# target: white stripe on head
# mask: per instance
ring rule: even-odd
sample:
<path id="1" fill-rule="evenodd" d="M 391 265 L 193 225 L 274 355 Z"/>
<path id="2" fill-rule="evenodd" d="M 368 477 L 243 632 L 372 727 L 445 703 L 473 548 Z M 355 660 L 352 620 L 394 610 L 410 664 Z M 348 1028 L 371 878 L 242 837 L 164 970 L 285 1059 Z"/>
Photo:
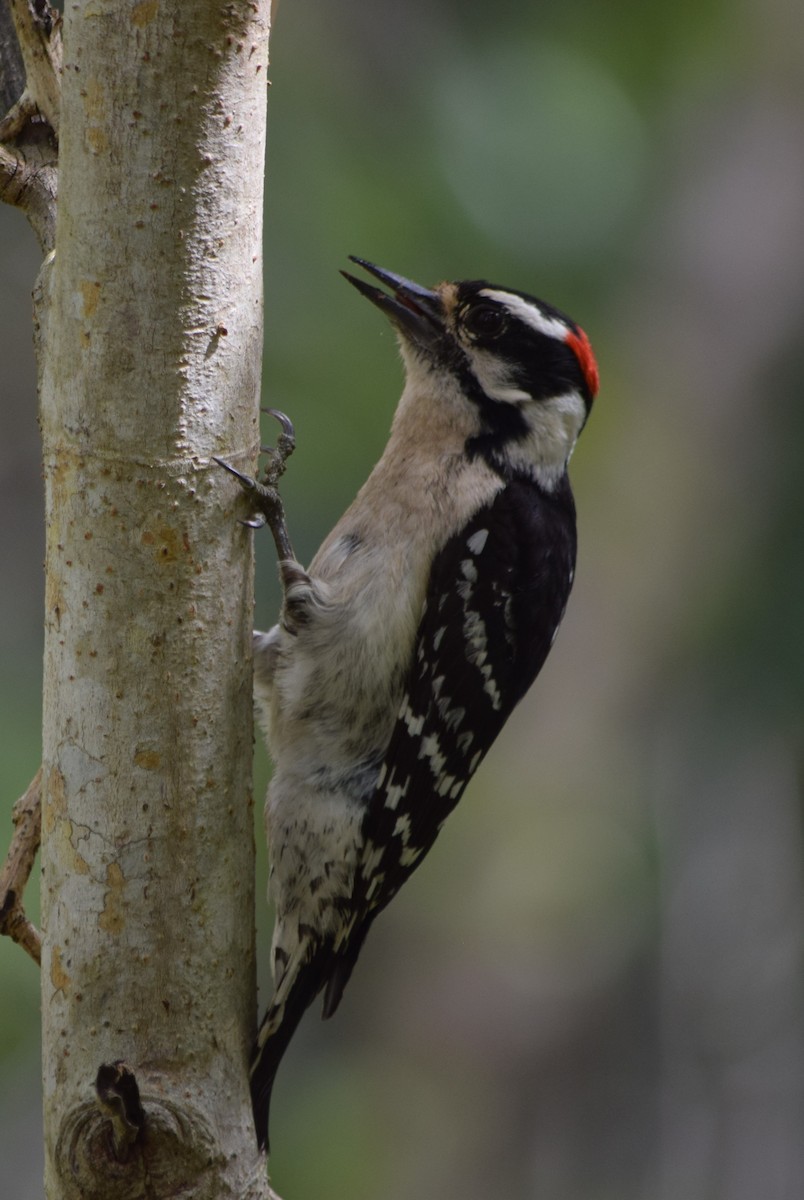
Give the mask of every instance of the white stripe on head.
<path id="1" fill-rule="evenodd" d="M 479 294 L 502 305 L 510 314 L 544 335 L 563 341 L 571 328 L 558 317 L 547 316 L 536 304 L 529 302 L 522 297 L 508 292 L 488 288 L 481 290 Z"/>

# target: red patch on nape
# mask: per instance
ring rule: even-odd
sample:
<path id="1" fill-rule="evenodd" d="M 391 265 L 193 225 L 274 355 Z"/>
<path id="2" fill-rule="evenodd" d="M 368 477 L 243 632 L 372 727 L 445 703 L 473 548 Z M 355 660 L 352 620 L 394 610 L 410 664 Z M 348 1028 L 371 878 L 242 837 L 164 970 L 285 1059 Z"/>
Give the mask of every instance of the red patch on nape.
<path id="1" fill-rule="evenodd" d="M 595 397 L 599 389 L 599 372 L 593 350 L 586 333 L 578 326 L 576 331 L 571 331 L 567 333 L 564 340 L 575 354 L 582 372 L 591 397 Z"/>

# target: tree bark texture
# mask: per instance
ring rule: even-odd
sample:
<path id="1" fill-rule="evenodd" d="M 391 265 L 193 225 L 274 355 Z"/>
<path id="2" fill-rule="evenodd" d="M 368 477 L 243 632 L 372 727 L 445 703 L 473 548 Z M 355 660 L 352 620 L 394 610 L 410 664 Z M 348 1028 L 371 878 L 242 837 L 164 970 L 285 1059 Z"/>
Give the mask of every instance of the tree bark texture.
<path id="1" fill-rule="evenodd" d="M 180 1195 L 213 1198 L 270 1196 L 252 1125 L 246 1066 L 255 1023 L 250 649 L 252 568 L 249 534 L 236 523 L 230 481 L 209 460 L 213 453 L 253 470 L 258 446 L 262 311 L 261 239 L 269 0 L 79 0 L 65 7 L 56 249 L 43 274 L 38 301 L 41 415 L 47 514 L 42 827 L 42 979 L 47 1200 Z"/>
<path id="2" fill-rule="evenodd" d="M 24 64 L 14 25 L 10 4 L 0 6 L 0 63 L 3 67 L 0 71 L 0 117 L 4 116 L 21 97 L 25 87 L 25 79 Z"/>

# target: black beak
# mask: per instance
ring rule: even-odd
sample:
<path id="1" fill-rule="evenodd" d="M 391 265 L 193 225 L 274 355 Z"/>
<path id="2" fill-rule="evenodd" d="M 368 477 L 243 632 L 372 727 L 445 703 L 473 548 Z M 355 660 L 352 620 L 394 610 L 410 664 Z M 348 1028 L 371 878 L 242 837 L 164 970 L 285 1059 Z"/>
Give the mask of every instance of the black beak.
<path id="1" fill-rule="evenodd" d="M 350 260 L 359 265 L 390 288 L 392 295 L 343 271 L 341 273 L 356 289 L 384 312 L 400 332 L 410 341 L 424 350 L 433 349 L 445 332 L 443 303 L 438 293 L 427 289 L 399 275 L 381 268 L 365 260 L 349 255 Z"/>

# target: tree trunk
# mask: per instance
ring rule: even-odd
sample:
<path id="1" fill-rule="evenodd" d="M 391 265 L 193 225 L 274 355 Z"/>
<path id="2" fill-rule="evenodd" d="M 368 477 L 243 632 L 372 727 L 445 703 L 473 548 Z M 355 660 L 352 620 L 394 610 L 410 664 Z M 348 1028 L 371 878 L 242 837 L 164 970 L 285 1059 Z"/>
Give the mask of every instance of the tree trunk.
<path id="1" fill-rule="evenodd" d="M 216 1198 L 270 1195 L 252 1124 L 246 1067 L 255 1023 L 251 683 L 252 561 L 249 535 L 234 521 L 231 484 L 209 460 L 212 453 L 252 470 L 257 452 L 262 331 L 261 232 L 269 0 L 142 0 L 115 5 L 82 0 L 65 8 L 56 253 L 45 269 L 38 304 L 41 417 L 47 512 L 42 835 L 42 981 L 47 1200 L 179 1195 Z"/>

